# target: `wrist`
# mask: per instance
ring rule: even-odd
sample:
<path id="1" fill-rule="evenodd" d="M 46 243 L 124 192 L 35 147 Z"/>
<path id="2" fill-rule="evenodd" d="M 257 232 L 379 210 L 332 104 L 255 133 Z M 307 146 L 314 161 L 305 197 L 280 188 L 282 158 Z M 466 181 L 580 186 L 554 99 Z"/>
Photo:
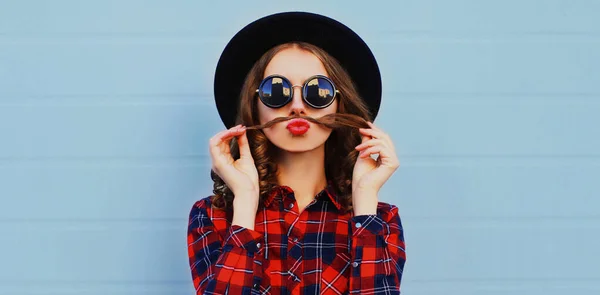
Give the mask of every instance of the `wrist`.
<path id="1" fill-rule="evenodd" d="M 252 212 L 248 210 L 237 210 L 234 208 L 233 216 L 232 221 L 232 225 L 236 225 L 253 230 L 254 230 L 255 219 L 256 217 L 256 212 Z"/>
<path id="2" fill-rule="evenodd" d="M 253 201 L 253 197 L 240 196 L 236 196 L 233 201 L 233 212 L 232 225 L 238 225 L 249 229 L 254 230 L 254 227 L 257 209 L 258 201 Z"/>
<path id="3" fill-rule="evenodd" d="M 239 215 L 241 214 L 236 215 L 235 212 L 232 221 L 232 225 L 237 225 L 247 229 L 254 230 L 254 223 L 255 223 L 254 219 L 252 219 L 242 216 Z"/>
<path id="4" fill-rule="evenodd" d="M 353 207 L 353 211 L 355 216 L 366 215 L 373 215 L 377 214 L 377 207 L 378 203 L 377 192 L 370 190 L 357 190 L 352 192 Z"/>

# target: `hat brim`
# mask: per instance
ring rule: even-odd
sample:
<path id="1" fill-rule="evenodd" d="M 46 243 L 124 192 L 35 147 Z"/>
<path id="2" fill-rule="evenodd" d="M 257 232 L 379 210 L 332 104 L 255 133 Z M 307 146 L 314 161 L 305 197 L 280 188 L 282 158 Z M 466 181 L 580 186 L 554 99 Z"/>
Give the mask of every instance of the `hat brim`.
<path id="1" fill-rule="evenodd" d="M 247 25 L 234 36 L 225 47 L 217 64 L 214 83 L 214 92 L 216 105 L 221 119 L 226 127 L 230 128 L 234 126 L 236 118 L 241 89 L 248 73 L 252 67 L 266 51 L 278 45 L 294 41 L 299 41 L 309 43 L 319 47 L 338 60 L 348 73 L 356 86 L 360 96 L 366 103 L 374 120 L 380 107 L 382 89 L 380 71 L 374 56 L 365 42 L 353 31 L 342 23 L 328 17 L 312 13 L 302 12 L 285 12 L 271 15 L 261 18 Z"/>

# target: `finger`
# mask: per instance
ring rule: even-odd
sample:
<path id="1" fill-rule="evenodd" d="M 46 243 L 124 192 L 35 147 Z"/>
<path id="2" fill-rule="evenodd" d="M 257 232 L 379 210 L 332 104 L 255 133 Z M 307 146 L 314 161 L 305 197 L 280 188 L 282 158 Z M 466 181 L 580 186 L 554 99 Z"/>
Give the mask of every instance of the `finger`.
<path id="1" fill-rule="evenodd" d="M 221 152 L 225 154 L 229 157 L 231 156 L 231 152 L 230 148 L 232 139 L 237 136 L 238 142 L 238 147 L 239 145 L 239 138 L 243 133 L 244 135 L 245 130 L 240 127 L 236 128 L 238 129 L 228 130 L 228 131 L 224 133 L 218 146 L 220 148 Z"/>
<path id="2" fill-rule="evenodd" d="M 380 128 L 372 122 L 367 121 L 367 124 L 373 129 L 382 131 L 381 130 L 381 128 Z"/>
<path id="3" fill-rule="evenodd" d="M 241 134 L 246 131 L 240 127 L 236 126 L 228 130 L 223 131 L 220 135 L 220 136 L 215 138 L 216 143 L 215 141 L 214 145 L 220 145 L 220 144 L 225 142 L 225 143 L 229 144 L 232 138 L 241 135 Z"/>
<path id="4" fill-rule="evenodd" d="M 363 143 L 373 138 L 369 137 L 371 136 L 360 134 L 361 138 L 361 143 Z"/>
<path id="5" fill-rule="evenodd" d="M 234 137 L 238 137 L 239 136 L 245 132 L 245 128 L 240 127 L 236 127 L 232 129 L 227 131 L 224 135 L 223 138 L 223 140 L 228 140 Z"/>
<path id="6" fill-rule="evenodd" d="M 379 154 L 379 158 L 378 161 L 383 165 L 394 169 L 399 166 L 399 162 L 394 152 L 390 151 L 390 149 L 380 145 L 368 148 L 360 153 L 358 157 L 368 157 L 374 154 Z"/>
<path id="7" fill-rule="evenodd" d="M 218 133 L 213 136 L 209 141 L 209 149 L 211 156 L 214 162 L 216 156 L 221 152 L 222 139 L 223 135 L 228 131 L 226 130 Z"/>
<path id="8" fill-rule="evenodd" d="M 361 142 L 362 142 L 361 144 L 366 142 L 372 139 L 370 136 L 362 135 L 361 136 Z"/>
<path id="9" fill-rule="evenodd" d="M 242 129 L 241 134 L 238 138 L 238 144 L 240 152 L 240 158 L 248 158 L 252 159 L 252 157 L 247 137 L 246 129 L 243 126 Z"/>
<path id="10" fill-rule="evenodd" d="M 209 147 L 210 149 L 211 154 L 214 154 L 214 156 L 218 155 L 222 153 L 225 153 L 229 151 L 229 145 L 232 137 L 229 135 L 231 131 L 227 130 L 216 134 L 215 137 L 211 138 Z"/>
<path id="11" fill-rule="evenodd" d="M 223 130 L 215 134 L 214 136 L 210 138 L 209 143 L 209 144 L 211 147 L 217 145 L 221 140 L 221 138 L 226 131 L 227 133 L 227 130 Z"/>
<path id="12" fill-rule="evenodd" d="M 374 146 L 367 148 L 359 153 L 359 157 L 364 158 L 369 156 L 373 154 L 379 154 L 383 147 L 381 146 Z"/>
<path id="13" fill-rule="evenodd" d="M 355 149 L 360 151 L 361 150 L 365 149 L 365 148 L 377 145 L 382 145 L 386 146 L 387 144 L 386 142 L 380 139 L 374 138 L 375 139 L 371 139 L 364 142 L 355 147 Z"/>
<path id="14" fill-rule="evenodd" d="M 240 132 L 237 129 L 239 125 L 231 128 L 227 130 L 224 130 L 218 133 L 210 139 L 209 148 L 210 153 L 214 162 L 219 155 L 223 155 L 231 162 L 230 145 L 231 140 L 236 132 Z"/>
<path id="15" fill-rule="evenodd" d="M 213 159 L 213 161 L 220 163 L 224 160 L 227 162 L 231 162 L 232 160 L 231 155 L 230 144 L 231 140 L 221 140 L 219 141 L 215 144 L 210 146 L 210 150 L 211 156 Z"/>
<path id="16" fill-rule="evenodd" d="M 383 138 L 387 137 L 387 135 L 386 133 L 379 129 L 367 128 L 359 128 L 359 132 L 362 134 L 371 136 L 377 138 Z"/>
<path id="17" fill-rule="evenodd" d="M 393 149 L 394 147 L 393 143 L 390 137 L 384 132 L 380 130 L 375 129 L 359 128 L 359 133 L 360 131 L 361 135 L 365 135 L 370 136 L 374 138 L 380 139 L 386 142 L 386 145 Z"/>
<path id="18" fill-rule="evenodd" d="M 211 145 L 217 145 L 222 141 L 224 136 L 225 136 L 234 130 L 235 130 L 242 125 L 238 125 L 229 129 L 223 130 L 214 135 L 210 140 Z"/>

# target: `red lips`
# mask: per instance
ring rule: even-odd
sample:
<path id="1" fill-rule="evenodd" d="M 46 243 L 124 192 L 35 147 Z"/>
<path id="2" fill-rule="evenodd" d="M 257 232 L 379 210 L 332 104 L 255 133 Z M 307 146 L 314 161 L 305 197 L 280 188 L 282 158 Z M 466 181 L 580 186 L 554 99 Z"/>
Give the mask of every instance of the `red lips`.
<path id="1" fill-rule="evenodd" d="M 310 127 L 309 123 L 307 120 L 303 119 L 292 119 L 288 124 L 286 127 L 293 135 L 301 135 L 307 132 Z"/>

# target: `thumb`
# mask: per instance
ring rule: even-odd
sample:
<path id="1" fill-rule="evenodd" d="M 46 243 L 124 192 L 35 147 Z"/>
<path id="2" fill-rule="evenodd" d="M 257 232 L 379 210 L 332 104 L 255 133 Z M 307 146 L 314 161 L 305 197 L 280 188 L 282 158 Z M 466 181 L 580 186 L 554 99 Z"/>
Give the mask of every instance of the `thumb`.
<path id="1" fill-rule="evenodd" d="M 240 154 L 240 158 L 252 158 L 248 141 L 246 134 L 247 134 L 245 130 L 244 133 L 241 134 L 238 139 L 238 143 Z"/>

